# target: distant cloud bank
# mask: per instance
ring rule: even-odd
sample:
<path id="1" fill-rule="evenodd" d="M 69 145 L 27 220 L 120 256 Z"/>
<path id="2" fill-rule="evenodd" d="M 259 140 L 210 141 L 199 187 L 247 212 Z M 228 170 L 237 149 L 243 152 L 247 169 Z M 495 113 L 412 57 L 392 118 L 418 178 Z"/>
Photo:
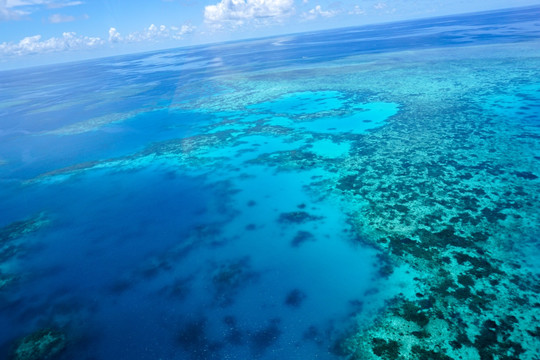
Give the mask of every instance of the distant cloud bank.
<path id="1" fill-rule="evenodd" d="M 109 30 L 109 43 L 134 42 L 149 41 L 170 40 L 179 40 L 183 39 L 185 35 L 192 33 L 196 27 L 191 25 L 186 24 L 179 27 L 174 26 L 168 27 L 164 25 L 157 26 L 153 24 L 147 28 L 140 32 L 136 32 L 130 33 L 125 36 L 123 36 L 118 32 L 116 28 L 112 27 Z"/>
<path id="2" fill-rule="evenodd" d="M 278 21 L 283 18 L 293 14 L 295 11 L 293 0 L 222 0 L 214 5 L 205 6 L 204 15 L 205 22 L 216 27 L 238 26 L 253 22 L 267 23 L 273 21 Z"/>
<path id="3" fill-rule="evenodd" d="M 78 35 L 74 32 L 64 32 L 61 37 L 54 37 L 43 40 L 41 35 L 37 35 L 26 37 L 17 43 L 9 42 L 0 43 L 0 55 L 7 56 L 16 56 L 57 52 L 72 50 L 83 50 L 95 48 L 122 43 L 128 43 L 148 41 L 180 40 L 186 35 L 194 31 L 195 27 L 190 25 L 183 25 L 179 27 L 173 26 L 168 27 L 164 25 L 157 26 L 153 24 L 142 31 L 130 33 L 124 36 L 120 34 L 116 28 L 111 27 L 108 32 L 109 36 L 107 40 L 97 37 L 91 37 Z"/>
<path id="4" fill-rule="evenodd" d="M 211 32 L 222 30 L 231 32 L 277 24 L 283 24 L 329 18 L 339 15 L 363 15 L 366 11 L 358 5 L 349 8 L 341 2 L 331 3 L 329 7 L 320 4 L 318 0 L 214 0 L 212 5 L 199 5 L 203 21 L 200 25 L 200 34 L 208 36 L 207 29 Z M 0 42 L 0 56 L 11 57 L 24 55 L 99 48 L 99 47 L 120 48 L 123 44 L 180 40 L 195 32 L 197 28 L 189 23 L 179 26 L 151 25 L 139 31 L 123 33 L 118 27 L 110 27 L 108 32 L 98 36 L 84 36 L 71 31 L 63 32 L 61 36 L 46 38 L 42 35 L 27 36 L 19 41 Z M 0 0 L 0 21 L 27 20 L 40 11 L 48 11 L 42 20 L 51 24 L 71 23 L 90 18 L 87 14 L 63 14 L 61 9 L 83 5 L 87 8 L 91 2 L 76 0 Z M 379 0 L 368 0 L 375 9 L 385 9 L 386 3 Z M 194 6 L 198 5 L 196 0 L 190 0 Z"/>
<path id="5" fill-rule="evenodd" d="M 312 9 L 307 12 L 302 13 L 302 18 L 306 19 L 307 20 L 311 20 L 315 19 L 319 17 L 327 17 L 325 18 L 336 16 L 340 12 L 336 10 L 323 10 L 321 6 L 316 4 L 315 8 Z"/>
<path id="6" fill-rule="evenodd" d="M 80 36 L 73 32 L 64 32 L 61 37 L 53 37 L 43 41 L 41 35 L 26 37 L 17 43 L 7 43 L 5 42 L 0 44 L 0 54 L 8 56 L 19 55 L 37 54 L 79 49 L 85 49 L 92 48 L 103 45 L 105 43 L 100 37 L 94 37 Z"/>

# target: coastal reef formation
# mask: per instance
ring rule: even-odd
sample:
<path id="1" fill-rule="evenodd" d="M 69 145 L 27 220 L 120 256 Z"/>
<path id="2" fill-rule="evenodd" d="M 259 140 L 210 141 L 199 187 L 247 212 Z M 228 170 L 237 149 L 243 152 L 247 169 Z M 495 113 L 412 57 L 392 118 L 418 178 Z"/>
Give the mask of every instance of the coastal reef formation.
<path id="1" fill-rule="evenodd" d="M 345 161 L 336 187 L 350 203 L 362 201 L 354 220 L 358 232 L 364 239 L 388 254 L 394 264 L 407 263 L 423 275 L 414 279 L 416 292 L 413 298 L 396 297 L 373 326 L 359 326 L 359 330 L 340 343 L 340 351 L 353 359 L 536 359 L 540 351 L 539 331 L 540 315 L 540 276 L 526 259 L 538 244 L 534 235 L 540 220 L 540 183 L 536 177 L 540 172 L 540 144 L 533 140 L 538 134 L 538 128 L 523 126 L 518 120 L 501 115 L 496 108 L 483 108 L 486 98 L 473 91 L 465 91 L 457 98 L 442 96 L 436 100 L 420 99 L 404 102 L 401 113 L 392 118 L 389 125 L 356 141 L 350 157 Z M 536 99 L 540 98 L 540 88 L 536 88 Z"/>
<path id="2" fill-rule="evenodd" d="M 399 112 L 388 119 L 384 126 L 372 129 L 363 135 L 330 133 L 323 136 L 336 143 L 348 142 L 352 147 L 344 158 L 325 158 L 306 151 L 277 151 L 260 155 L 252 162 L 274 166 L 281 171 L 303 171 L 310 168 L 322 168 L 333 174 L 311 184 L 322 194 L 332 192 L 346 204 L 359 239 L 380 249 L 394 265 L 407 264 L 422 274 L 411 280 L 416 290 L 412 296 L 397 295 L 374 323 L 362 323 L 363 315 L 359 314 L 357 328 L 338 340 L 333 348 L 335 353 L 353 359 L 535 359 L 540 352 L 539 332 L 540 280 L 531 254 L 537 254 L 540 194 L 540 152 L 537 105 L 540 100 L 540 86 L 530 81 L 538 75 L 538 58 L 520 58 L 520 64 L 510 72 L 502 70 L 510 60 L 503 58 L 477 59 L 472 50 L 472 58 L 450 61 L 437 59 L 405 62 L 394 68 L 391 60 L 377 68 L 378 76 L 368 64 L 358 72 L 351 71 L 340 86 L 350 89 L 361 86 L 356 92 L 376 101 L 399 103 Z M 310 220 L 309 213 L 299 211 L 281 215 L 280 220 L 285 222 Z M 326 77 L 339 76 L 346 70 L 329 68 Z M 304 133 L 304 138 L 319 139 L 320 134 Z M 390 275 L 393 269 L 385 268 L 382 276 Z M 317 77 L 308 87 L 324 81 Z M 289 86 L 284 80 L 280 85 Z"/>
<path id="3" fill-rule="evenodd" d="M 398 359 L 537 360 L 540 353 L 540 274 L 535 270 L 540 216 L 540 135 L 538 111 L 540 93 L 538 57 L 521 52 L 503 47 L 453 49 L 452 56 L 432 51 L 376 55 L 330 64 L 322 74 L 316 70 L 262 72 L 252 75 L 219 78 L 221 88 L 230 90 L 183 104 L 182 110 L 208 114 L 215 122 L 202 126 L 198 134 L 155 142 L 130 155 L 86 163 L 48 172 L 30 182 L 46 181 L 58 177 L 61 181 L 78 172 L 110 168 L 118 172 L 162 164 L 198 174 L 210 174 L 229 184 L 255 177 L 253 168 L 266 168 L 278 173 L 311 174 L 305 191 L 339 202 L 359 240 L 378 249 L 388 265 L 381 266 L 380 279 L 391 276 L 395 268 L 407 264 L 418 276 L 402 279 L 413 292 L 396 293 L 373 323 L 359 310 L 351 315 L 357 322 L 331 345 L 332 353 L 353 360 Z M 239 290 L 261 279 L 249 258 L 237 258 L 225 263 L 217 262 L 206 276 L 211 279 L 215 307 L 230 309 Z M 275 212 L 274 221 L 293 232 L 286 241 L 296 252 L 318 243 L 314 226 L 324 218 L 304 206 Z M 223 345 L 206 337 L 206 320 L 188 321 L 177 337 L 185 351 L 196 355 L 203 350 L 217 352 Z M 271 320 L 266 328 L 247 334 L 252 354 L 259 355 L 280 339 L 279 320 Z M 296 313 L 306 307 L 312 294 L 290 288 L 280 301 Z M 318 344 L 325 335 L 310 326 L 304 335 Z M 144 272 L 152 276 L 173 261 L 159 261 Z M 351 131 L 351 119 L 366 127 L 360 132 Z M 250 223 L 241 228 L 253 233 L 258 227 Z M 231 334 L 231 343 L 242 341 L 237 332 Z M 230 329 L 239 330 L 231 321 Z"/>

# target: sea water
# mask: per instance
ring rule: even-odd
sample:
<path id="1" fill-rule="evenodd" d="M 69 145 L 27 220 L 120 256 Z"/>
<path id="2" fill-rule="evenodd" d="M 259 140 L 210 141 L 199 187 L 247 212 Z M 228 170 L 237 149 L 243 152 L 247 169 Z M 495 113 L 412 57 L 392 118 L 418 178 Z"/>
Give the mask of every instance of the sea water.
<path id="1" fill-rule="evenodd" d="M 493 217 L 500 234 L 520 234 L 511 246 L 492 233 L 493 242 L 469 247 L 479 254 L 492 254 L 494 264 L 504 264 L 497 253 L 504 245 L 524 255 L 518 267 L 537 275 L 537 258 L 529 254 L 539 243 L 530 234 L 538 229 L 539 126 L 539 7 L 495 12 L 170 50 L 0 73 L 0 349 L 2 357 L 13 356 L 28 337 L 53 328 L 63 343 L 48 354 L 58 359 L 333 359 L 362 354 L 392 358 L 396 329 L 403 328 L 410 345 L 397 344 L 401 354 L 434 355 L 433 342 L 451 356 L 455 350 L 474 359 L 485 351 L 517 351 L 517 346 L 482 347 L 478 324 L 500 312 L 503 307 L 454 311 L 469 327 L 474 346 L 453 348 L 444 342 L 461 328 L 443 310 L 457 293 L 443 294 L 436 285 L 442 274 L 467 285 L 459 267 L 470 263 L 451 260 L 456 244 L 439 252 L 422 231 L 436 233 L 452 224 L 463 239 L 491 227 L 481 219 Z M 539 291 L 522 284 L 522 332 L 535 332 L 533 302 Z M 411 318 L 397 305 L 406 301 L 423 307 L 422 314 L 429 314 L 426 343 Z M 531 359 L 537 348 L 516 330 L 513 338 Z M 474 296 L 494 284 L 477 280 Z M 424 243 L 431 254 L 415 250 L 415 240 Z M 497 207 L 505 191 L 512 204 Z M 478 213 L 482 214 L 471 231 L 467 222 Z M 480 200 L 469 199 L 468 192 L 474 190 Z"/>

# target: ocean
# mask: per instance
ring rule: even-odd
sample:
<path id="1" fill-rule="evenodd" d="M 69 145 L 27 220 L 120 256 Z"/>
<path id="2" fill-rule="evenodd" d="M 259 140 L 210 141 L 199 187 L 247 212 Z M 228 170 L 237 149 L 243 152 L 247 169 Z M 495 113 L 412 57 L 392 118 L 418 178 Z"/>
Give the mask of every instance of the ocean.
<path id="1" fill-rule="evenodd" d="M 529 7 L 190 47 L 0 72 L 0 357 L 8 359 L 329 359 L 540 359 L 540 7 Z"/>

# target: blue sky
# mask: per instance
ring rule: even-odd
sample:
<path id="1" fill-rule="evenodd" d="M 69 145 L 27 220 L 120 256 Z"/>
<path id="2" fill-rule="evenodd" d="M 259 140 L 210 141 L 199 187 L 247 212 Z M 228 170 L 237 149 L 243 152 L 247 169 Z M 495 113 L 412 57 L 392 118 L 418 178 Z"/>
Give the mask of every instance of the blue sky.
<path id="1" fill-rule="evenodd" d="M 353 0 L 333 1 L 329 0 L 0 0 L 0 69 L 89 58 L 223 41 L 367 24 L 521 6 L 540 4 L 540 0 Z"/>

